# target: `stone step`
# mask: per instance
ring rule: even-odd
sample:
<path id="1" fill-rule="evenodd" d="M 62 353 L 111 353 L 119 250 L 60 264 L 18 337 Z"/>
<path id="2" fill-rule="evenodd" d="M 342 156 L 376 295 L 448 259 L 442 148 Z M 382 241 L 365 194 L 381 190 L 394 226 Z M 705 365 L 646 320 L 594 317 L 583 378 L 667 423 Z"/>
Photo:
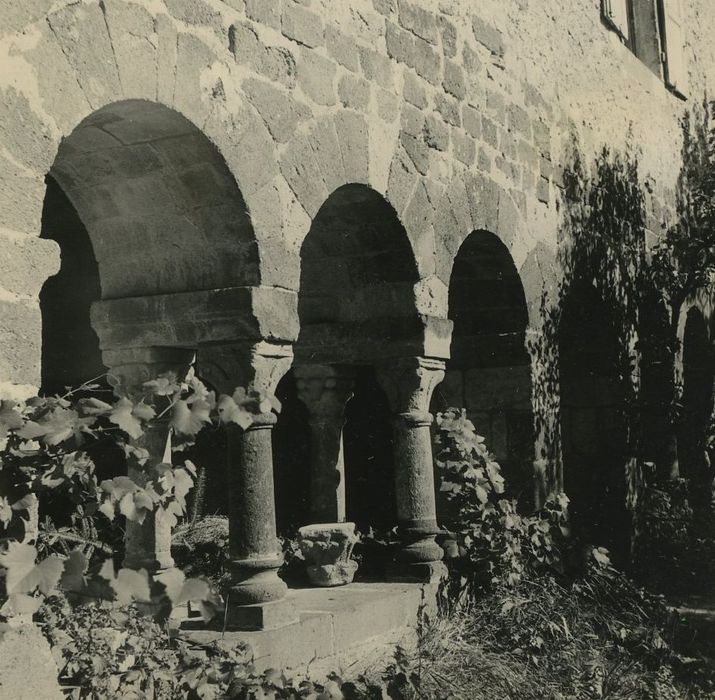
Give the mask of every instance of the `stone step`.
<path id="1" fill-rule="evenodd" d="M 332 672 L 358 674 L 368 669 L 372 674 L 388 666 L 397 645 L 410 646 L 415 643 L 418 617 L 423 610 L 429 614 L 435 611 L 436 589 L 427 584 L 353 583 L 342 587 L 291 589 L 286 598 L 298 609 L 299 621 L 278 629 L 257 631 L 225 631 L 187 628 L 196 626 L 195 621 L 184 621 L 180 633 L 185 639 L 202 644 L 221 639 L 225 642 L 247 642 L 253 650 L 255 666 L 259 672 L 269 668 L 282 669 L 296 675 L 318 678 Z"/>

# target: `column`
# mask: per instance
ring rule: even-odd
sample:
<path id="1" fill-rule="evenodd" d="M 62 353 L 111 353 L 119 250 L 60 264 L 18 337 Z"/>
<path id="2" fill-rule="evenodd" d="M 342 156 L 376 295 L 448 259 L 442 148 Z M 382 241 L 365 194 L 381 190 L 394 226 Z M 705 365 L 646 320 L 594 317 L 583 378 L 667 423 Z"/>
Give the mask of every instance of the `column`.
<path id="1" fill-rule="evenodd" d="M 179 376 L 187 371 L 193 355 L 192 351 L 170 348 L 132 348 L 124 350 L 104 350 L 103 361 L 113 375 L 117 376 L 130 395 L 141 392 L 143 383 L 164 372 L 173 371 Z M 171 555 L 171 529 L 161 510 L 157 509 L 154 514 L 146 517 L 142 523 L 127 520 L 125 535 L 125 553 L 123 566 L 134 569 L 147 569 L 151 574 L 174 567 Z M 148 450 L 150 462 L 158 463 L 171 460 L 169 418 L 168 414 L 162 421 L 153 421 L 144 434 L 133 443 Z M 128 477 L 138 485 L 142 487 L 152 478 L 141 465 L 130 459 L 128 463 Z"/>
<path id="2" fill-rule="evenodd" d="M 227 425 L 228 434 L 227 467 L 228 472 L 230 571 L 232 582 L 227 600 L 227 624 L 230 629 L 252 630 L 277 628 L 298 620 L 294 606 L 283 599 L 288 588 L 277 573 L 284 559 L 277 536 L 273 476 L 272 430 L 277 418 L 272 412 L 256 416 L 253 425 L 244 431 L 237 425 Z M 273 393 L 280 379 L 291 366 L 293 350 L 288 346 L 260 342 L 248 345 L 238 344 L 199 347 L 197 363 L 199 374 L 221 394 L 231 395 L 238 386 L 246 387 L 250 385 L 264 392 Z"/>
<path id="3" fill-rule="evenodd" d="M 345 406 L 353 394 L 354 376 L 352 369 L 344 366 L 307 365 L 294 368 L 299 399 L 306 405 L 309 417 L 311 454 L 310 461 L 310 516 L 312 524 L 345 522 L 346 517 L 345 488 L 345 472 L 343 446 L 343 430 L 345 419 Z"/>
<path id="4" fill-rule="evenodd" d="M 394 414 L 394 440 L 398 521 L 398 529 L 402 543 L 396 554 L 390 577 L 394 580 L 435 582 L 445 575 L 446 569 L 442 561 L 443 551 L 434 539 L 439 530 L 436 519 L 435 488 L 431 433 L 432 416 L 428 410 L 433 390 L 444 377 L 444 361 L 413 356 L 379 367 L 378 377 L 387 395 Z"/>

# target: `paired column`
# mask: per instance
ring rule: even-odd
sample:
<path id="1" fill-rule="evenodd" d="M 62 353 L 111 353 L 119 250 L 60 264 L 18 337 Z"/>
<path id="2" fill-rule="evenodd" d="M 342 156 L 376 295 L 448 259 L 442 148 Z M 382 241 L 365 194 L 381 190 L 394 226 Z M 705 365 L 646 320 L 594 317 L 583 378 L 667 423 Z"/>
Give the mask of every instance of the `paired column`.
<path id="1" fill-rule="evenodd" d="M 130 348 L 125 350 L 106 350 L 103 354 L 103 361 L 113 375 L 117 376 L 129 394 L 141 393 L 143 382 L 153 379 L 162 372 L 173 371 L 179 376 L 187 371 L 193 355 L 191 351 L 169 348 Z M 142 523 L 127 520 L 125 535 L 125 553 L 123 566 L 134 569 L 147 569 L 151 574 L 174 567 L 174 562 L 171 556 L 171 528 L 161 510 L 157 509 L 154 514 L 146 517 Z M 168 414 L 164 420 L 154 421 L 134 444 L 147 450 L 151 463 L 171 462 L 171 450 L 169 420 Z M 130 459 L 128 463 L 128 477 L 139 486 L 144 487 L 151 477 L 141 465 Z"/>
<path id="2" fill-rule="evenodd" d="M 227 462 L 229 497 L 229 533 L 231 586 L 226 603 L 228 627 L 235 629 L 265 629 L 279 627 L 297 620 L 297 615 L 292 605 L 283 599 L 288 588 L 277 573 L 284 559 L 277 536 L 273 476 L 272 431 L 277 417 L 271 412 L 256 416 L 253 425 L 244 430 L 236 425 L 229 425 Z M 292 360 L 292 349 L 288 346 L 261 342 L 248 345 L 242 344 L 206 346 L 199 348 L 197 363 L 200 375 L 220 393 L 231 396 L 237 386 L 251 387 L 273 394 L 281 377 L 289 370 Z"/>
<path id="3" fill-rule="evenodd" d="M 345 406 L 353 394 L 354 372 L 351 368 L 340 366 L 316 365 L 304 365 L 294 369 L 299 398 L 308 410 L 311 443 L 310 482 L 310 513 L 311 523 L 340 523 L 346 520 L 345 475 L 343 444 L 343 429 L 345 421 Z"/>
<path id="4" fill-rule="evenodd" d="M 434 417 L 428 412 L 433 390 L 443 380 L 445 363 L 440 360 L 419 357 L 403 358 L 379 368 L 378 377 L 387 395 L 394 414 L 394 439 L 398 525 L 401 542 L 390 576 L 396 580 L 424 582 L 435 582 L 445 575 L 446 569 L 442 561 L 443 553 L 435 538 L 439 531 L 436 518 L 436 505 L 431 433 L 430 427 Z"/>

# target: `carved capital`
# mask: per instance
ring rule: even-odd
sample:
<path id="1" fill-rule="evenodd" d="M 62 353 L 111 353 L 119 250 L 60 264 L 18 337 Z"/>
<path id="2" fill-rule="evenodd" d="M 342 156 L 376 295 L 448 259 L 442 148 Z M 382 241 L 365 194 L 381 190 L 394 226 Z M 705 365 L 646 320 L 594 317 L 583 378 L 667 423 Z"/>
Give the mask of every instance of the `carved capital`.
<path id="1" fill-rule="evenodd" d="M 353 395 L 355 373 L 353 369 L 349 367 L 328 365 L 302 365 L 294 368 L 294 372 L 299 399 L 306 405 L 311 417 L 330 418 L 343 415 L 346 403 Z"/>
<path id="2" fill-rule="evenodd" d="M 250 385 L 256 389 L 268 393 L 274 393 L 279 382 L 289 369 L 293 360 L 292 346 L 284 344 L 276 344 L 263 341 L 256 343 L 238 343 L 200 346 L 197 355 L 197 366 L 199 375 L 207 381 L 221 393 L 232 394 L 236 387 L 241 386 L 246 387 Z"/>
<path id="3" fill-rule="evenodd" d="M 159 347 L 147 347 L 145 348 L 133 348 L 104 350 L 102 354 L 103 362 L 111 374 L 118 378 L 122 386 L 126 388 L 130 393 L 140 390 L 143 383 L 152 379 L 163 372 L 174 371 L 178 377 L 187 372 L 194 356 L 194 351 L 179 348 Z"/>
<path id="4" fill-rule="evenodd" d="M 381 365 L 378 369 L 378 379 L 387 397 L 393 412 L 403 416 L 414 417 L 417 422 L 424 422 L 429 411 L 430 402 L 434 390 L 444 377 L 445 361 L 436 359 L 420 357 L 409 357 L 400 359 Z"/>

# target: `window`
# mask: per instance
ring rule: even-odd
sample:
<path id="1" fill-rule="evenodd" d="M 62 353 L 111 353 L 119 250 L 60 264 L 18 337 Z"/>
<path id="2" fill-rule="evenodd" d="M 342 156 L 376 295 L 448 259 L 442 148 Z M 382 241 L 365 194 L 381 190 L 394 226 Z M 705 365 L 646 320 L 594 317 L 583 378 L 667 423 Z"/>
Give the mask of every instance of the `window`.
<path id="1" fill-rule="evenodd" d="M 602 0 L 602 17 L 607 26 L 616 32 L 627 47 L 666 84 L 668 88 L 680 97 L 684 97 L 687 84 L 687 71 L 684 56 L 683 0 Z"/>

